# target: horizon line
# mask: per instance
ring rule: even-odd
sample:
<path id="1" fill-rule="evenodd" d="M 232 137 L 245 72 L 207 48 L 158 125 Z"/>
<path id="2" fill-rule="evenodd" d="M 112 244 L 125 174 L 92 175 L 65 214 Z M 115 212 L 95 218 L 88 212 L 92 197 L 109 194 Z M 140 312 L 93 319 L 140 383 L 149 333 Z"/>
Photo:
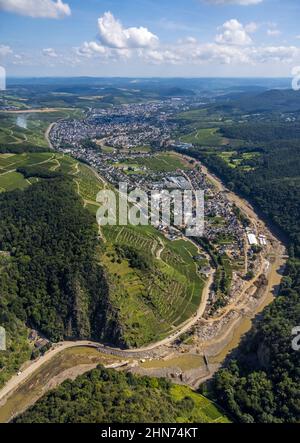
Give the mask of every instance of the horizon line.
<path id="1" fill-rule="evenodd" d="M 290 76 L 237 76 L 184 76 L 121 76 L 113 75 L 107 76 L 85 75 L 55 75 L 51 76 L 39 75 L 19 75 L 17 76 L 7 76 L 7 80 L 11 79 L 22 78 L 33 78 L 37 79 L 58 78 L 85 78 L 104 79 L 108 79 L 112 78 L 117 79 L 290 79 L 294 77 Z"/>

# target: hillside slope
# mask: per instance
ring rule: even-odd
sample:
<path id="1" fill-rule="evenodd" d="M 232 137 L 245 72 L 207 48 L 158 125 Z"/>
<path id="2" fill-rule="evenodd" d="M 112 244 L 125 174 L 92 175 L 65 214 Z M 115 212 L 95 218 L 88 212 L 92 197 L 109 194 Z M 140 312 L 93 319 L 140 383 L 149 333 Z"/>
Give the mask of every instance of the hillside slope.
<path id="1" fill-rule="evenodd" d="M 31 408 L 15 420 L 16 423 L 177 423 L 229 423 L 227 417 L 209 400 L 185 387 L 173 385 L 166 380 L 146 377 L 138 377 L 128 373 L 121 373 L 111 370 L 106 370 L 100 367 L 78 378 L 74 381 L 66 381 L 60 387 L 46 395 Z"/>

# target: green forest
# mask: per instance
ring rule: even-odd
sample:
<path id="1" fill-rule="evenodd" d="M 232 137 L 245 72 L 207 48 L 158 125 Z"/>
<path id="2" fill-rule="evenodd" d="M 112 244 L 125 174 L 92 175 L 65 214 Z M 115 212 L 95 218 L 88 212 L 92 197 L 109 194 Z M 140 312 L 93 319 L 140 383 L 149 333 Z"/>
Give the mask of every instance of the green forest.
<path id="1" fill-rule="evenodd" d="M 18 370 L 22 363 L 29 358 L 31 353 L 28 343 L 28 327 L 36 329 L 52 341 L 58 341 L 64 339 L 81 339 L 110 340 L 118 342 L 118 328 L 113 320 L 109 304 L 107 286 L 103 271 L 97 260 L 97 248 L 101 247 L 99 242 L 93 216 L 83 206 L 80 197 L 75 193 L 72 181 L 66 177 L 57 177 L 53 179 L 41 181 L 23 191 L 18 190 L 0 195 L 1 218 L 0 223 L 0 288 L 1 292 L 0 305 L 0 323 L 7 331 L 7 351 L 1 352 L 0 367 L 0 386 L 11 373 Z"/>
<path id="2" fill-rule="evenodd" d="M 31 408 L 15 420 L 16 423 L 194 423 L 229 423 L 228 418 L 212 403 L 200 394 L 196 394 L 187 387 L 174 385 L 165 378 L 141 377 L 126 373 L 105 369 L 100 366 L 94 370 L 78 378 L 74 381 L 66 381 L 60 387 L 46 395 Z"/>
<path id="3" fill-rule="evenodd" d="M 8 287 L 2 290 L 7 293 L 9 300 L 5 304 L 9 311 L 54 341 L 60 340 L 66 337 L 101 338 L 104 321 L 102 314 L 106 295 L 106 286 L 102 271 L 95 261 L 95 251 L 97 240 L 92 216 L 83 208 L 80 200 L 75 194 L 71 183 L 65 179 L 55 179 L 38 183 L 24 191 L 2 194 L 0 198 L 1 217 L 0 224 L 0 250 L 10 254 L 5 272 L 1 271 L 1 280 L 7 279 Z"/>
<path id="4" fill-rule="evenodd" d="M 221 369 L 215 377 L 213 385 L 215 395 L 223 406 L 235 416 L 237 420 L 246 423 L 258 422 L 263 423 L 295 423 L 300 421 L 300 407 L 299 384 L 300 380 L 299 361 L 299 355 L 291 346 L 292 337 L 291 332 L 295 325 L 299 325 L 300 313 L 300 263 L 292 259 L 289 263 L 279 296 L 273 304 L 264 311 L 263 318 L 256 322 L 255 326 L 242 342 L 238 360 L 232 360 L 227 368 Z"/>

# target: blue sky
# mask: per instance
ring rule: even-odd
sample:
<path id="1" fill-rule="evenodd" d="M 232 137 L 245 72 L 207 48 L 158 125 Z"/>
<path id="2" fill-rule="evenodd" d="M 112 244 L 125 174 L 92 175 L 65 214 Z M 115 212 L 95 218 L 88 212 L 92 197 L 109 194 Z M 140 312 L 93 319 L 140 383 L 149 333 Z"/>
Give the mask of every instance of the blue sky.
<path id="1" fill-rule="evenodd" d="M 300 65 L 300 0 L 106 0 L 0 0 L 0 64 L 7 69 L 8 75 L 19 76 L 84 75 L 105 76 L 289 76 L 293 67 Z"/>

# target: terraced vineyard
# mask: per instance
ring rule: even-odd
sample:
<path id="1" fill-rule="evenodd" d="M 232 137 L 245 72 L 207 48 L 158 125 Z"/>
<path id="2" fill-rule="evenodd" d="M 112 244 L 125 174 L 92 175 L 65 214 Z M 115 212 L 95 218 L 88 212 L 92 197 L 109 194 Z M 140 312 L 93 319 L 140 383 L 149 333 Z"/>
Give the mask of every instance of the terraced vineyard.
<path id="1" fill-rule="evenodd" d="M 210 128 L 206 129 L 202 128 L 198 129 L 194 132 L 190 134 L 181 137 L 182 142 L 197 144 L 201 144 L 205 146 L 215 145 L 216 146 L 223 144 L 223 140 L 222 138 L 218 133 L 218 128 Z"/>
<path id="2" fill-rule="evenodd" d="M 122 328 L 122 336 L 128 346 L 141 346 L 164 337 L 195 314 L 200 304 L 204 281 L 198 273 L 198 265 L 193 258 L 198 252 L 197 247 L 189 241 L 179 240 L 172 242 L 168 240 L 154 228 L 150 226 L 142 227 L 130 227 L 109 226 L 101 228 L 101 235 L 104 240 L 104 245 L 99 253 L 99 260 L 105 267 L 110 288 L 110 300 L 113 312 L 117 315 L 118 321 Z M 96 202 L 97 193 L 105 186 L 110 186 L 103 182 L 91 168 L 65 155 L 47 152 L 45 153 L 8 154 L 0 154 L 0 188 L 1 192 L 17 189 L 24 189 L 39 180 L 43 180 L 43 174 L 52 172 L 66 174 L 72 177 L 77 191 L 82 198 L 87 209 L 96 215 L 99 206 Z M 130 248 L 131 253 L 135 255 L 136 259 L 134 263 L 121 254 L 124 248 Z M 26 170 L 26 177 L 16 170 L 19 168 Z M 36 175 L 30 176 L 30 171 L 37 171 L 41 176 Z M 139 269 L 139 261 L 144 265 L 143 269 Z"/>
<path id="3" fill-rule="evenodd" d="M 152 227 L 130 227 L 108 226 L 101 229 L 105 240 L 105 250 L 100 259 L 106 268 L 111 290 L 111 300 L 113 307 L 118 314 L 119 321 L 123 326 L 123 335 L 127 344 L 131 346 L 139 346 L 162 338 L 189 318 L 196 312 L 200 303 L 203 287 L 205 282 L 197 272 L 197 265 L 193 258 L 198 252 L 196 247 L 190 242 L 182 240 L 171 242 Z M 98 206 L 96 202 L 96 195 L 104 185 L 86 165 L 79 164 L 72 173 L 78 187 L 78 191 L 85 201 L 85 205 L 91 212 L 96 213 Z M 150 257 L 149 269 L 140 270 L 130 265 L 129 261 L 119 256 L 117 249 L 123 246 L 129 246 L 135 250 L 140 257 Z"/>
<path id="4" fill-rule="evenodd" d="M 17 189 L 23 189 L 27 187 L 31 184 L 31 178 L 27 179 L 16 169 L 21 168 L 30 169 L 38 166 L 40 172 L 54 172 L 71 175 L 78 186 L 80 195 L 86 200 L 90 200 L 96 204 L 96 196 L 99 190 L 103 188 L 103 183 L 98 180 L 93 172 L 85 165 L 77 162 L 72 158 L 68 156 L 51 152 L 41 152 L 37 153 L 9 154 L 0 154 L 0 186 L 2 192 Z"/>
<path id="5" fill-rule="evenodd" d="M 22 174 L 16 171 L 18 168 L 25 167 L 33 165 L 40 165 L 47 161 L 47 169 L 49 170 L 55 166 L 55 162 L 51 161 L 54 159 L 54 154 L 50 153 L 35 153 L 27 154 L 29 153 L 23 154 L 0 154 L 0 192 L 10 191 L 16 189 L 24 189 L 32 184 L 22 176 Z"/>
<path id="6" fill-rule="evenodd" d="M 124 333 L 127 343 L 133 346 L 139 346 L 152 341 L 160 339 L 191 317 L 197 310 L 200 303 L 204 282 L 197 271 L 197 266 L 193 258 L 197 253 L 197 249 L 192 243 L 182 240 L 171 242 L 167 240 L 152 227 L 105 227 L 104 232 L 106 240 L 106 251 L 102 260 L 110 276 L 113 303 L 118 307 L 118 314 L 124 327 Z M 147 257 L 149 264 L 147 269 L 140 270 L 131 266 L 127 260 L 122 259 L 118 253 L 118 248 L 126 245 L 134 249 L 142 258 Z"/>
<path id="7" fill-rule="evenodd" d="M 98 180 L 94 172 L 88 167 L 80 163 L 76 163 L 78 164 L 73 165 L 73 170 L 72 175 L 74 176 L 74 180 L 78 188 L 79 193 L 85 201 L 85 205 L 94 213 L 96 212 L 99 206 L 96 202 L 96 197 L 99 191 L 103 189 L 104 183 Z"/>
<path id="8" fill-rule="evenodd" d="M 54 109 L 48 112 L 38 112 L 26 113 L 26 108 L 24 112 L 18 114 L 2 112 L 0 114 L 0 147 L 3 146 L 9 152 L 21 152 L 22 146 L 33 147 L 35 151 L 37 147 L 41 150 L 48 148 L 48 143 L 45 137 L 45 133 L 49 125 L 61 118 L 66 118 L 70 116 L 75 116 L 80 118 L 81 114 L 79 110 L 75 109 Z"/>

